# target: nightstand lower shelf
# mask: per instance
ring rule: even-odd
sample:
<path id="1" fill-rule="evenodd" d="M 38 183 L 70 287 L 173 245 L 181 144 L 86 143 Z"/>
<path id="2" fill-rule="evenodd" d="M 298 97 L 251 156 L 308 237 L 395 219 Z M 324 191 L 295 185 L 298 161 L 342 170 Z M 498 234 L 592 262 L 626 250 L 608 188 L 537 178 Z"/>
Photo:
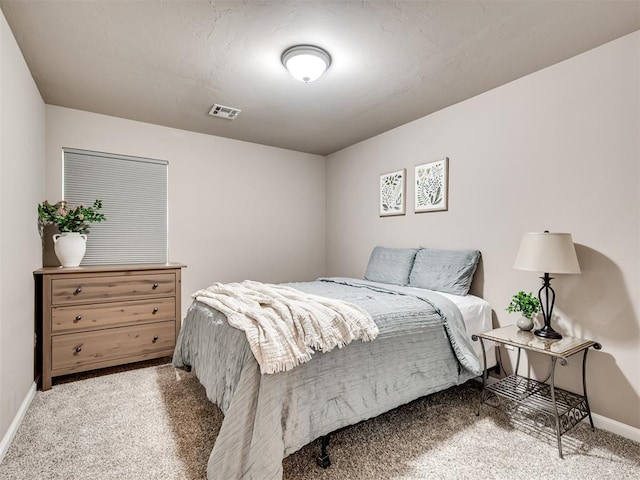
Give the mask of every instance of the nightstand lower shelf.
<path id="1" fill-rule="evenodd" d="M 532 418 L 536 427 L 541 428 L 551 428 L 556 431 L 556 414 L 558 421 L 559 435 L 566 433 L 583 419 L 589 416 L 589 409 L 586 397 L 555 387 L 553 393 L 550 385 L 531 379 L 517 375 L 511 375 L 495 383 L 486 386 L 483 394 L 482 403 L 497 407 L 504 407 L 509 415 L 515 415 L 520 414 L 528 418 Z M 492 398 L 498 400 L 498 404 L 492 405 Z"/>

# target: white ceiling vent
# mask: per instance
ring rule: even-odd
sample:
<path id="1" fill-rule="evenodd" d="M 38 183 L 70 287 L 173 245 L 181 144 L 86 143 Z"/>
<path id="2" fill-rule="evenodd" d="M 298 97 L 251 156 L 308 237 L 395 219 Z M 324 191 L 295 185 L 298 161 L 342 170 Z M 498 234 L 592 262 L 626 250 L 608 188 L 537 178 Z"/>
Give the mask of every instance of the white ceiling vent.
<path id="1" fill-rule="evenodd" d="M 212 108 L 209 112 L 209 116 L 210 115 L 214 117 L 226 118 L 224 119 L 234 120 L 242 110 L 234 108 L 216 104 Z"/>

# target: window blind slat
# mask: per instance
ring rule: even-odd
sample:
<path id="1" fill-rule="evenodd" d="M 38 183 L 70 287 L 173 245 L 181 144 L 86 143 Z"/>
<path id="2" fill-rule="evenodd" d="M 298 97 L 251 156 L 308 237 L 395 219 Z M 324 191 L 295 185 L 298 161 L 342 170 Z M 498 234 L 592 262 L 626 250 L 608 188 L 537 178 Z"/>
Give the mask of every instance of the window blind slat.
<path id="1" fill-rule="evenodd" d="M 81 265 L 97 265 L 131 263 L 167 263 L 168 257 L 167 212 L 167 161 L 71 149 L 64 149 L 64 198 L 73 205 L 81 204 L 90 205 L 97 199 L 103 200 L 103 212 L 107 218 L 105 222 L 92 224 L 89 229 L 86 253 Z"/>

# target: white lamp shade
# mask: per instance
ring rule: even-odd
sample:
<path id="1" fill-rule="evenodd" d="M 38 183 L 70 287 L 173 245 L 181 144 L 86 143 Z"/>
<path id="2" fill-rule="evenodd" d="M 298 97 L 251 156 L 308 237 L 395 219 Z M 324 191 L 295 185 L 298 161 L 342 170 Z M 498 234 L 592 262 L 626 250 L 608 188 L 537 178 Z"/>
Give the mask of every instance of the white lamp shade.
<path id="1" fill-rule="evenodd" d="M 292 47 L 284 52 L 282 58 L 282 62 L 294 78 L 306 83 L 316 80 L 321 76 L 331 63 L 331 58 L 327 52 L 317 47 L 306 45 Z"/>
<path id="2" fill-rule="evenodd" d="M 568 274 L 576 274 L 581 272 L 571 235 L 568 233 L 553 233 L 545 232 L 543 233 L 525 233 L 522 239 L 520 247 L 514 265 L 515 269 L 547 273 Z"/>

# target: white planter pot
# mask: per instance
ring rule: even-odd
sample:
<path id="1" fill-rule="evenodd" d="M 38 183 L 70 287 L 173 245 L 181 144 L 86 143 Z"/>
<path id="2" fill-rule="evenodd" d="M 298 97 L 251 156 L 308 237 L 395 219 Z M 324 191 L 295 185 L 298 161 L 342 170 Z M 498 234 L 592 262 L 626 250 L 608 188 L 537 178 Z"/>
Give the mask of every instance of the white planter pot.
<path id="1" fill-rule="evenodd" d="M 534 325 L 534 323 L 532 319 L 526 318 L 524 316 L 517 320 L 516 324 L 520 330 L 527 331 L 529 331 L 533 329 Z"/>
<path id="2" fill-rule="evenodd" d="M 86 247 L 87 235 L 73 232 L 66 232 L 61 234 L 57 234 L 53 236 L 55 254 L 60 262 L 62 267 L 76 267 L 80 265 L 86 251 Z"/>

